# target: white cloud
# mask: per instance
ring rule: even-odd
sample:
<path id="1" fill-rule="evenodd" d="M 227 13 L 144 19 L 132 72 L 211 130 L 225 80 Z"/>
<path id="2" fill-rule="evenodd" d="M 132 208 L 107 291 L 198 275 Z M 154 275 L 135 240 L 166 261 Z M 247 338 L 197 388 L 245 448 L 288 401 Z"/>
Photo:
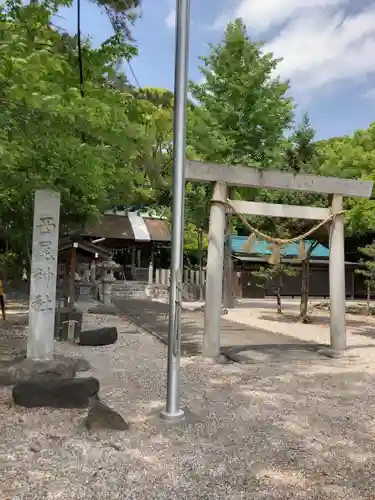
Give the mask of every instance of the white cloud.
<path id="1" fill-rule="evenodd" d="M 176 24 L 176 12 L 175 8 L 172 8 L 168 14 L 165 19 L 165 22 L 168 28 L 170 29 L 174 29 Z"/>
<path id="2" fill-rule="evenodd" d="M 256 33 L 262 33 L 272 27 L 276 26 L 301 13 L 308 17 L 312 10 L 335 6 L 346 3 L 348 0 L 258 0 L 241 0 L 238 4 L 234 13 L 234 17 L 241 17 Z"/>
<path id="3" fill-rule="evenodd" d="M 365 92 L 363 96 L 363 98 L 371 102 L 371 103 L 375 103 L 375 89 L 373 88 L 371 88 Z"/>
<path id="4" fill-rule="evenodd" d="M 255 33 L 258 38 L 269 40 L 265 46 L 265 51 L 270 51 L 283 59 L 276 71 L 284 78 L 291 78 L 293 89 L 299 91 L 315 90 L 336 82 L 365 79 L 375 73 L 375 5 L 369 5 L 354 13 L 349 14 L 349 8 L 356 0 L 237 0 L 237 6 L 231 18 L 242 17 L 248 26 L 250 35 Z M 217 21 L 216 26 L 229 17 L 223 16 Z M 271 31 L 275 34 L 269 37 Z"/>

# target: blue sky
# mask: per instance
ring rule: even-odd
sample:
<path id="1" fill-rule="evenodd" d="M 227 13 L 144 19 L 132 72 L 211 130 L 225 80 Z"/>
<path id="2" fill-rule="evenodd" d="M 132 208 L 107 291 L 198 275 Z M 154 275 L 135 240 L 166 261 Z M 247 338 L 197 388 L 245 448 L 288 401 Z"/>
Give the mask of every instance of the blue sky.
<path id="1" fill-rule="evenodd" d="M 375 4 L 369 0 L 191 0 L 190 79 L 199 80 L 198 57 L 208 52 L 207 43 L 217 43 L 222 36 L 226 23 L 237 17 L 242 17 L 248 26 L 249 35 L 255 40 L 263 40 L 266 44 L 265 49 L 284 59 L 278 68 L 279 75 L 291 79 L 293 97 L 298 105 L 299 114 L 307 110 L 319 139 L 351 133 L 356 129 L 367 127 L 375 118 Z M 177 0 L 143 0 L 142 18 L 138 20 L 133 31 L 140 54 L 131 64 L 141 86 L 168 87 L 173 89 L 174 61 L 174 7 Z M 111 35 L 111 27 L 109 21 L 99 8 L 86 0 L 82 0 L 82 26 L 84 34 L 90 36 L 95 46 Z M 75 7 L 71 9 L 62 9 L 56 24 L 72 33 L 76 31 Z M 132 75 L 127 71 L 131 81 Z"/>

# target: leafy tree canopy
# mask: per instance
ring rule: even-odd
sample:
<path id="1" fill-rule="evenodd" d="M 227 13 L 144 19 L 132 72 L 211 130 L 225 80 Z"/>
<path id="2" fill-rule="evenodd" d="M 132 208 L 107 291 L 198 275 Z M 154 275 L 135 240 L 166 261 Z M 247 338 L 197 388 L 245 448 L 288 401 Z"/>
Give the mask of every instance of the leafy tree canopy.
<path id="1" fill-rule="evenodd" d="M 294 105 L 292 101 L 287 95 L 289 88 L 288 82 L 282 82 L 273 74 L 278 62 L 270 53 L 262 54 L 262 44 L 252 42 L 247 36 L 246 27 L 242 20 L 239 19 L 228 25 L 222 41 L 216 45 L 210 45 L 210 54 L 202 58 L 201 72 L 205 80 L 201 83 L 191 83 L 190 88 L 192 96 L 199 104 L 194 124 L 194 133 L 190 139 L 192 144 L 202 159 L 264 168 L 280 163 L 280 146 L 285 141 L 284 132 L 292 126 Z"/>
<path id="2" fill-rule="evenodd" d="M 153 118 L 148 109 L 132 95 L 113 88 L 109 79 L 116 73 L 115 64 L 120 56 L 133 57 L 135 49 L 114 36 L 94 50 L 86 40 L 83 48 L 85 60 L 85 98 L 80 95 L 75 45 L 69 37 L 63 37 L 49 25 L 49 20 L 56 6 L 48 4 L 23 6 L 22 2 L 13 0 L 0 7 L 0 58 L 0 157 L 2 177 L 2 189 L 0 193 L 0 220 L 2 226 L 12 227 L 12 233 L 27 236 L 31 229 L 32 195 L 36 189 L 49 187 L 59 190 L 62 195 L 62 221 L 82 219 L 97 214 L 120 199 L 129 201 L 151 196 L 152 192 L 145 170 L 138 168 L 140 159 L 151 152 L 154 140 L 149 131 L 149 123 Z"/>

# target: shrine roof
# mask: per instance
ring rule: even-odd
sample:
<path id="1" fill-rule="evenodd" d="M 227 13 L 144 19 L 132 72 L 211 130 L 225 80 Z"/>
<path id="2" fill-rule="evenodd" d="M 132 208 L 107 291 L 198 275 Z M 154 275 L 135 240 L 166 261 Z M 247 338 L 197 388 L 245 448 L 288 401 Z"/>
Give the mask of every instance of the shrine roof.
<path id="1" fill-rule="evenodd" d="M 137 241 L 170 242 L 171 236 L 166 221 L 159 218 L 143 217 L 136 214 L 132 213 L 131 217 L 124 213 L 105 213 L 100 220 L 88 222 L 85 226 L 81 235 L 87 237 Z"/>
<path id="2" fill-rule="evenodd" d="M 72 235 L 60 238 L 59 243 L 58 249 L 59 253 L 70 249 L 76 247 L 78 251 L 80 250 L 87 253 L 91 254 L 102 260 L 107 260 L 112 257 L 112 253 L 106 248 L 100 245 L 91 242 L 84 239 L 77 235 Z"/>
<path id="3" fill-rule="evenodd" d="M 254 244 L 255 250 L 252 254 L 248 254 L 247 255 L 269 256 L 273 251 L 268 247 L 269 243 L 261 240 L 257 240 Z M 299 253 L 299 243 L 291 243 L 281 247 L 281 252 L 282 256 L 290 258 L 298 257 Z M 237 236 L 232 235 L 232 253 L 246 254 L 243 250 L 242 247 L 248 238 L 245 236 Z M 323 245 L 319 243 L 312 252 L 311 257 L 313 258 L 328 259 L 329 255 L 329 249 Z M 305 244 L 307 248 L 316 243 L 315 240 L 307 240 Z"/>

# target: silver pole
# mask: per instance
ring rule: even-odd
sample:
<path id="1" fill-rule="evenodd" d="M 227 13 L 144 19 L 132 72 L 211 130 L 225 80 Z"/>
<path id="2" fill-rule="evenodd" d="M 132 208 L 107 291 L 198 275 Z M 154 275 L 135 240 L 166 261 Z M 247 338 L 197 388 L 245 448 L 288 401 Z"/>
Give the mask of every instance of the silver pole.
<path id="1" fill-rule="evenodd" d="M 181 292 L 183 257 L 184 223 L 185 165 L 186 131 L 188 79 L 189 40 L 190 10 L 190 0 L 177 0 L 176 11 L 176 33 L 175 66 L 174 111 L 173 148 L 173 194 L 172 217 L 172 240 L 171 275 L 169 297 L 168 359 L 167 376 L 167 393 L 166 408 L 160 416 L 164 419 L 170 421 L 179 421 L 184 419 L 184 412 L 180 407 L 179 382 L 180 352 L 181 322 Z"/>

